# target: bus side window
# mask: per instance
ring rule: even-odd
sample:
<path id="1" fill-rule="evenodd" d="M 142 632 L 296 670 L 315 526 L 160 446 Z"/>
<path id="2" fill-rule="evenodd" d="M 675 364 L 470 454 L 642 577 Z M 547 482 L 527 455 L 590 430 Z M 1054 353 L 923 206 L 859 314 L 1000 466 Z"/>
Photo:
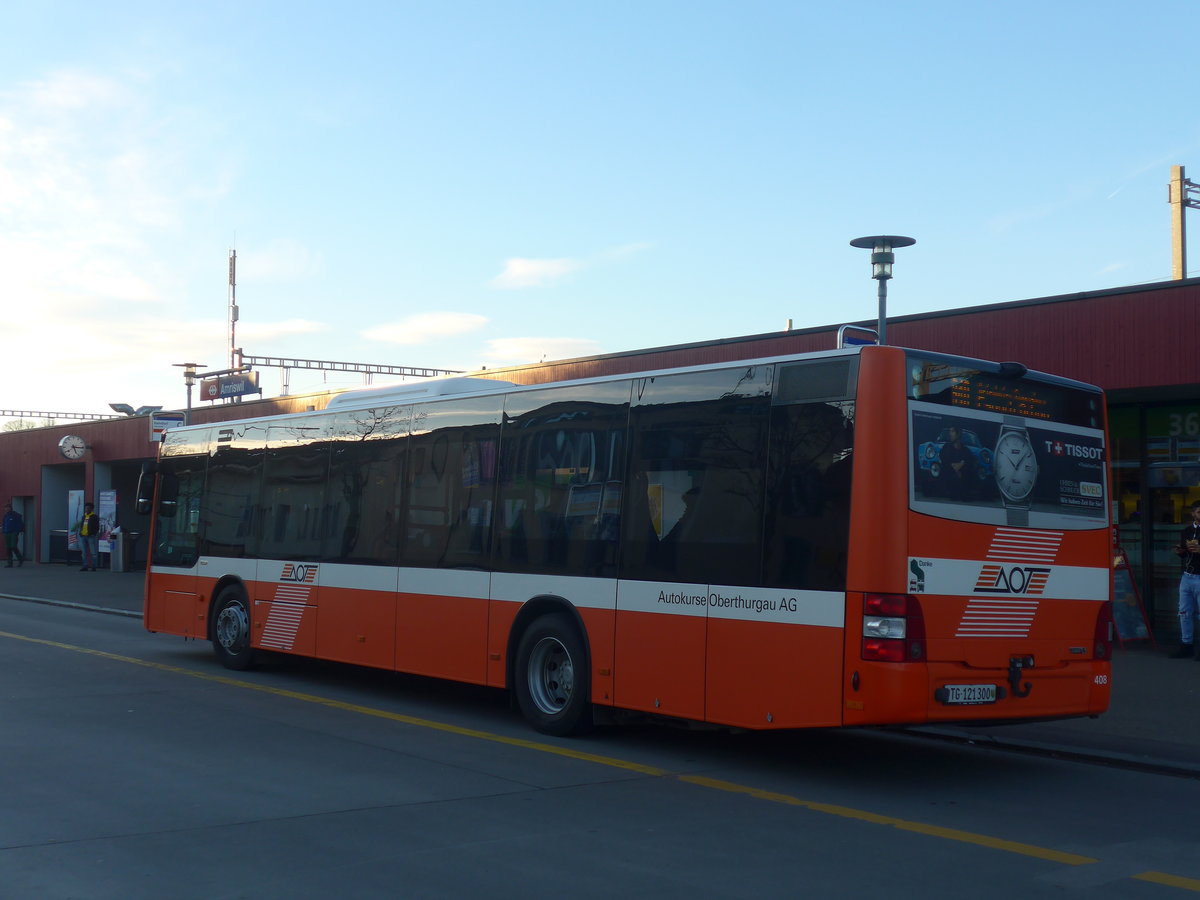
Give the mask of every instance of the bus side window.
<path id="1" fill-rule="evenodd" d="M 772 372 L 769 366 L 753 366 L 640 379 L 631 412 L 630 499 L 621 545 L 621 577 L 628 579 L 759 585 L 765 458 Z"/>
<path id="2" fill-rule="evenodd" d="M 153 494 L 155 478 L 158 468 L 156 462 L 143 462 L 137 483 L 135 497 L 135 512 L 141 515 L 149 515 L 152 511 Z"/>
<path id="3" fill-rule="evenodd" d="M 178 505 L 179 485 L 179 478 L 172 472 L 168 471 L 163 474 L 160 482 L 159 497 L 159 513 L 168 518 L 173 518 L 176 514 Z"/>
<path id="4" fill-rule="evenodd" d="M 416 407 L 414 423 L 422 432 L 408 437 L 410 463 L 402 494 L 403 520 L 400 555 L 400 565 L 483 569 L 489 565 L 495 491 L 496 445 L 500 436 L 501 395 L 464 400 L 449 400 Z"/>
<path id="5" fill-rule="evenodd" d="M 191 567 L 198 558 L 199 503 L 205 475 L 205 459 L 201 457 L 172 459 L 160 465 L 159 505 L 156 512 L 155 541 L 152 551 L 152 560 L 155 565 Z"/>
<path id="6" fill-rule="evenodd" d="M 406 442 L 413 415 L 413 407 L 392 405 L 338 413 L 330 427 L 331 446 L 328 478 L 320 521 L 321 556 L 323 560 L 360 564 L 395 565 L 398 540 L 397 514 L 401 485 L 406 469 Z"/>
<path id="7" fill-rule="evenodd" d="M 445 553 L 441 562 L 443 566 L 466 568 L 484 568 L 489 559 L 494 497 L 496 441 L 493 436 L 495 426 L 483 425 L 467 429 L 461 440 L 454 443 L 454 449 L 461 457 L 460 463 L 449 465 L 448 471 L 457 473 L 458 483 L 449 483 L 447 487 L 450 498 L 450 516 Z"/>
<path id="8" fill-rule="evenodd" d="M 202 512 L 200 536 L 202 554 L 223 557 L 251 557 L 257 554 L 264 513 L 261 503 L 262 473 L 265 453 L 265 425 L 258 423 L 239 423 L 222 431 L 222 438 L 213 444 L 207 472 L 208 485 L 205 494 L 207 505 Z"/>
<path id="9" fill-rule="evenodd" d="M 850 512 L 850 473 L 852 461 L 854 404 L 850 401 L 822 403 L 801 403 L 777 406 L 773 409 L 769 457 L 764 560 L 764 579 L 766 586 L 818 590 L 845 590 Z"/>
<path id="10" fill-rule="evenodd" d="M 262 489 L 263 525 L 259 555 L 276 559 L 301 560 L 319 557 L 321 550 L 320 513 L 324 506 L 329 474 L 329 446 L 321 419 L 312 417 L 269 425 Z"/>
<path id="11" fill-rule="evenodd" d="M 631 382 L 625 381 L 528 392 L 507 397 L 501 450 L 495 566 L 498 570 L 615 577 L 624 475 L 624 452 Z"/>
<path id="12" fill-rule="evenodd" d="M 531 435 L 521 433 L 506 423 L 502 432 L 499 481 L 497 535 L 496 542 L 496 566 L 502 570 L 512 566 L 519 570 L 527 565 L 529 557 L 528 539 L 532 504 L 531 489 L 525 465 L 533 441 Z"/>
<path id="13" fill-rule="evenodd" d="M 402 565 L 436 566 L 443 555 L 449 526 L 448 496 L 445 483 L 446 465 L 449 453 L 449 435 L 444 434 L 427 434 L 411 438 L 413 449 L 404 495 L 406 516 L 401 554 Z"/>

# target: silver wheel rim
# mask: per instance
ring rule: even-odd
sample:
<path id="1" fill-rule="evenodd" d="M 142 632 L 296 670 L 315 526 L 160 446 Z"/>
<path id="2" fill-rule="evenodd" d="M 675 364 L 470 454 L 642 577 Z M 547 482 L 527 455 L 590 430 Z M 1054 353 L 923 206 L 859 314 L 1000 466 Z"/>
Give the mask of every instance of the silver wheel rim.
<path id="1" fill-rule="evenodd" d="M 573 661 L 564 645 L 556 638 L 546 637 L 537 642 L 530 655 L 528 673 L 528 684 L 531 697 L 538 710 L 547 715 L 558 715 L 570 702 L 574 688 L 574 668 Z"/>
<path id="2" fill-rule="evenodd" d="M 216 633 L 217 641 L 227 653 L 236 654 L 244 650 L 248 643 L 249 629 L 248 616 L 243 606 L 236 602 L 228 605 L 219 612 L 216 623 Z"/>

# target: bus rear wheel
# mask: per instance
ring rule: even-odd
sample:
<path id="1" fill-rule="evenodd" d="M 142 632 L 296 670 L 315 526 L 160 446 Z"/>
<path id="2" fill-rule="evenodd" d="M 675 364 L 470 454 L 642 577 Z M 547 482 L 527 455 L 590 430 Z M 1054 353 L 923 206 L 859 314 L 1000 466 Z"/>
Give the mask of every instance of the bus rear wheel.
<path id="1" fill-rule="evenodd" d="M 213 626 L 213 647 L 218 660 L 227 668 L 242 671 L 250 668 L 254 662 L 254 652 L 251 646 L 251 632 L 249 608 L 245 593 L 240 587 L 231 585 L 222 589 L 216 599 Z"/>
<path id="2" fill-rule="evenodd" d="M 523 634 L 518 645 L 515 676 L 515 692 L 519 708 L 527 720 L 541 733 L 562 736 L 585 732 L 592 726 L 589 677 L 586 650 L 578 629 L 570 617 L 561 612 L 538 617 Z"/>

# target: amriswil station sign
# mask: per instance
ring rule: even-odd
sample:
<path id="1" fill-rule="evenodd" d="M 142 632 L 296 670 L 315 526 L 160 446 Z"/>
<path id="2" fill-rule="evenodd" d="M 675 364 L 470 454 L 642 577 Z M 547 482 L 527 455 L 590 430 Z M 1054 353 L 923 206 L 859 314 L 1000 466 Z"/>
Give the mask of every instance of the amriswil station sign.
<path id="1" fill-rule="evenodd" d="M 249 394 L 261 394 L 259 383 L 258 372 L 251 372 L 243 374 L 228 375 L 202 380 L 200 386 L 200 400 L 215 400 L 241 396 Z"/>

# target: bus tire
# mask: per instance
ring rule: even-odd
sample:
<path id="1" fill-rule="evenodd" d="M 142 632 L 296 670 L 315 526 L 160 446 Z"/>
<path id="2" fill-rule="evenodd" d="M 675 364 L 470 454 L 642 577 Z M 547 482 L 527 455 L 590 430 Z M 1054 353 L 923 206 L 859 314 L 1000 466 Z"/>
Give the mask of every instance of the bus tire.
<path id="1" fill-rule="evenodd" d="M 240 671 L 253 667 L 255 654 L 251 644 L 251 623 L 248 603 L 244 590 L 238 585 L 228 585 L 220 591 L 216 599 L 212 633 L 212 644 L 218 660 L 227 668 Z"/>
<path id="2" fill-rule="evenodd" d="M 538 617 L 524 632 L 518 644 L 515 674 L 515 692 L 518 705 L 523 715 L 540 733 L 561 736 L 583 733 L 591 728 L 590 680 L 585 646 L 577 625 L 565 613 L 551 613 Z"/>

